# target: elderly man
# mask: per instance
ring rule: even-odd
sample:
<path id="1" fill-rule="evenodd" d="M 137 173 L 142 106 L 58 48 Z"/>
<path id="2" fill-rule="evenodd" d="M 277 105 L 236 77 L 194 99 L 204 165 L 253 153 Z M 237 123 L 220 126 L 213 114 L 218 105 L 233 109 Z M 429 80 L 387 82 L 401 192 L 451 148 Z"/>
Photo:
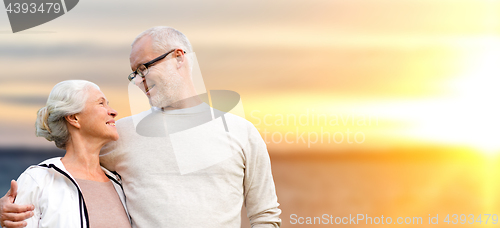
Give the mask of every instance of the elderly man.
<path id="1" fill-rule="evenodd" d="M 252 227 L 279 227 L 281 222 L 269 158 L 265 144 L 253 125 L 240 117 L 213 109 L 202 101 L 207 99 L 197 95 L 192 76 L 193 52 L 189 41 L 181 32 L 169 27 L 154 27 L 143 32 L 133 41 L 130 62 L 133 73 L 129 77 L 147 96 L 153 108 L 135 116 L 123 118 L 116 123 L 120 138 L 116 143 L 109 144 L 101 153 L 101 164 L 108 169 L 117 171 L 122 176 L 123 186 L 127 199 L 127 206 L 132 218 L 133 227 L 147 228 L 152 227 L 240 227 L 241 209 L 244 203 Z M 16 205 L 12 203 L 15 192 L 15 186 L 0 201 L 0 222 L 7 227 L 22 227 L 22 220 L 30 216 L 30 205 Z M 214 113 L 222 117 L 213 119 Z"/>

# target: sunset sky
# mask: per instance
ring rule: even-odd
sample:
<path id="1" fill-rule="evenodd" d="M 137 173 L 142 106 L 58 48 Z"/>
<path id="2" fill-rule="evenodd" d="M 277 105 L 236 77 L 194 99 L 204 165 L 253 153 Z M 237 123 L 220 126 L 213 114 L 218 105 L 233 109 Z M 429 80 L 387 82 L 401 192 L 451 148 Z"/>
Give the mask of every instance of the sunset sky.
<path id="1" fill-rule="evenodd" d="M 12 34 L 5 9 L 0 11 L 0 146 L 53 147 L 53 143 L 34 137 L 34 123 L 37 110 L 43 106 L 52 87 L 59 81 L 70 79 L 86 79 L 98 84 L 119 114 L 118 119 L 130 115 L 127 75 L 130 73 L 129 56 L 131 41 L 143 30 L 158 25 L 172 26 L 186 34 L 193 45 L 206 88 L 232 90 L 240 93 L 246 119 L 255 124 L 273 151 L 308 150 L 336 151 L 341 150 L 374 150 L 392 147 L 411 147 L 415 145 L 435 145 L 476 150 L 490 154 L 500 152 L 500 108 L 498 104 L 500 63 L 500 1 L 488 0 L 364 0 L 262 1 L 111 1 L 84 0 L 63 16 L 33 29 Z"/>

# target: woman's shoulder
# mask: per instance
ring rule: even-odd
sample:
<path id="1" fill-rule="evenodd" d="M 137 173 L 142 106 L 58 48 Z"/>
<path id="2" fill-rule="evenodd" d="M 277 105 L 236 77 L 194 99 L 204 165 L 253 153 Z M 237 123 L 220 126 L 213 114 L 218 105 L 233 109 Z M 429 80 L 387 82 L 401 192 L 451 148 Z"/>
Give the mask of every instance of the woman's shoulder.
<path id="1" fill-rule="evenodd" d="M 56 177 L 53 172 L 49 169 L 39 165 L 46 164 L 52 164 L 53 159 L 61 159 L 59 158 L 51 158 L 37 165 L 33 165 L 29 167 L 21 174 L 17 180 L 18 188 L 18 194 L 15 202 L 22 203 L 35 203 L 40 197 L 46 187 L 53 183 Z"/>
<path id="2" fill-rule="evenodd" d="M 44 161 L 36 165 L 29 166 L 21 175 L 20 178 L 24 176 L 28 176 L 35 180 L 36 181 L 40 181 L 45 179 L 48 177 L 52 177 L 55 173 L 49 168 L 53 166 L 57 167 L 61 167 L 59 163 L 63 164 L 60 161 L 61 157 L 54 157 L 56 158 L 51 158 Z"/>
<path id="3" fill-rule="evenodd" d="M 80 221 L 80 216 L 78 204 L 80 199 L 78 195 L 77 188 L 71 184 L 66 176 L 61 174 L 59 171 L 66 171 L 59 157 L 45 160 L 37 165 L 33 165 L 28 168 L 21 175 L 18 180 L 18 193 L 15 202 L 19 204 L 33 204 L 35 207 L 34 216 L 28 220 L 28 227 L 39 227 L 35 224 L 46 224 L 50 227 L 79 227 Z"/>

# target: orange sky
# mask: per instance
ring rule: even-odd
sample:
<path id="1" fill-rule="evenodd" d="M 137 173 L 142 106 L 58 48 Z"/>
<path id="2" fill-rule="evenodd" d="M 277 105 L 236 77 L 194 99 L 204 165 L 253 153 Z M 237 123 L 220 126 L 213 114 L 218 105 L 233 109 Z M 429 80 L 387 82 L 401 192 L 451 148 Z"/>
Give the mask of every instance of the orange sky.
<path id="1" fill-rule="evenodd" d="M 277 139 L 289 132 L 288 139 L 293 142 L 269 143 L 269 148 L 317 149 L 326 150 L 368 148 L 420 144 L 440 144 L 478 148 L 482 151 L 493 152 L 499 151 L 498 135 L 500 110 L 495 107 L 499 71 L 496 63 L 500 60 L 500 1 L 482 0 L 416 1 L 379 0 L 375 1 L 346 0 L 318 1 L 280 1 L 210 2 L 198 1 L 174 2 L 152 1 L 149 14 L 131 18 L 143 4 L 139 2 L 105 1 L 82 1 L 71 11 L 56 20 L 19 34 L 11 34 L 6 14 L 0 15 L 0 63 L 3 71 L 0 86 L 0 146 L 18 146 L 29 140 L 31 146 L 53 146 L 43 140 L 34 138 L 32 128 L 37 109 L 41 107 L 52 86 L 64 79 L 86 79 L 98 83 L 121 117 L 129 115 L 126 75 L 130 72 L 128 57 L 131 41 L 139 32 L 156 25 L 170 25 L 182 31 L 191 39 L 207 89 L 229 89 L 240 93 L 246 117 L 264 134 L 264 129 Z M 294 124 L 279 124 L 280 115 L 304 116 L 307 112 L 334 118 L 358 117 L 377 118 L 377 124 L 365 125 L 355 123 L 334 125 Z M 361 131 L 365 139 L 362 143 L 331 143 L 312 142 L 315 134 L 343 132 L 344 138 L 348 129 L 354 134 Z M 301 132 L 311 135 L 311 140 L 291 139 Z M 265 116 L 271 126 L 262 123 Z"/>

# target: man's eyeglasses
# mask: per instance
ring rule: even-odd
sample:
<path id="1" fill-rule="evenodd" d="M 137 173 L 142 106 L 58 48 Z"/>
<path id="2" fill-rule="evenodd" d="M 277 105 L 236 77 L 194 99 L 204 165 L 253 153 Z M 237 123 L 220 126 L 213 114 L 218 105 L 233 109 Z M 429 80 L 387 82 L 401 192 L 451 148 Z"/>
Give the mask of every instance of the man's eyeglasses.
<path id="1" fill-rule="evenodd" d="M 131 81 L 138 76 L 144 78 L 149 72 L 148 68 L 153 64 L 163 59 L 168 55 L 178 49 L 173 49 L 162 55 L 144 64 L 142 64 L 133 72 L 128 76 L 128 80 Z M 185 51 L 182 52 L 186 53 Z"/>

